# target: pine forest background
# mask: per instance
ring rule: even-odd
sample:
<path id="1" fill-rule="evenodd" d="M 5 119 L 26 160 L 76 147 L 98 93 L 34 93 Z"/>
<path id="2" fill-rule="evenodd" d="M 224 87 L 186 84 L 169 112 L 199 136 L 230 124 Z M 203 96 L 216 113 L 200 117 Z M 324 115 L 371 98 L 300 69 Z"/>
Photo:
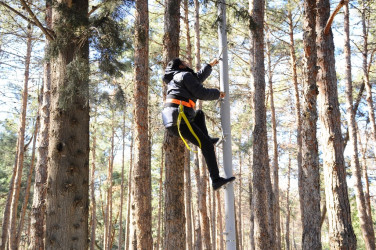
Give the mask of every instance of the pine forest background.
<path id="1" fill-rule="evenodd" d="M 3 225 L 11 186 L 18 194 L 14 218 L 10 216 L 9 232 L 16 232 L 16 244 L 12 246 L 12 239 L 6 240 L 11 248 L 27 249 L 32 244 L 32 219 L 37 181 L 36 172 L 40 149 L 44 145 L 38 138 L 43 131 L 42 118 L 47 65 L 58 57 L 56 52 L 71 41 L 78 32 L 87 39 L 90 70 L 77 58 L 65 72 L 74 83 L 88 76 L 88 101 L 90 109 L 89 166 L 88 243 L 91 249 L 127 249 L 132 246 L 135 214 L 130 201 L 133 194 L 132 170 L 139 147 L 149 152 L 151 191 L 151 232 L 153 249 L 166 249 L 165 210 L 164 129 L 161 119 L 164 86 L 162 80 L 166 60 L 164 56 L 164 28 L 167 0 L 145 0 L 148 7 L 148 51 L 147 144 L 141 145 L 134 143 L 138 132 L 135 117 L 136 98 L 141 98 L 135 87 L 135 68 L 140 59 L 135 60 L 135 34 L 140 34 L 136 25 L 146 25 L 137 20 L 136 7 L 139 1 L 89 1 L 88 19 L 82 20 L 78 14 L 67 15 L 66 20 L 52 34 L 48 17 L 49 3 L 55 8 L 55 1 L 28 0 L 14 1 L 0 0 L 0 221 Z M 303 249 L 302 240 L 303 229 L 299 196 L 298 146 L 296 100 L 296 90 L 302 106 L 304 101 L 303 84 L 306 73 L 303 42 L 304 16 L 303 1 L 289 0 L 265 1 L 264 32 L 265 94 L 268 159 L 272 184 L 275 185 L 275 172 L 279 178 L 277 183 L 279 219 L 278 249 Z M 232 138 L 235 203 L 238 249 L 252 249 L 254 245 L 253 235 L 255 216 L 252 206 L 252 179 L 254 112 L 252 73 L 251 29 L 253 24 L 250 15 L 252 2 L 227 0 L 228 41 Z M 362 188 L 370 207 L 373 231 L 376 225 L 376 164 L 376 142 L 373 128 L 376 118 L 369 113 L 375 108 L 376 75 L 375 58 L 376 50 L 375 1 L 357 0 L 349 2 L 352 89 Z M 193 153 L 185 163 L 185 185 L 180 187 L 181 196 L 190 195 L 185 201 L 186 217 L 185 244 L 188 249 L 225 249 L 224 191 L 213 192 L 206 168 Z M 217 27 L 217 1 L 180 0 L 180 12 L 179 55 L 195 68 L 197 64 L 208 62 L 219 54 Z M 347 66 L 345 49 L 344 8 L 342 8 L 332 24 L 341 131 L 345 146 L 344 157 L 352 226 L 357 240 L 357 249 L 376 249 L 367 247 L 363 236 L 355 189 L 356 177 L 351 164 L 353 147 L 349 140 L 346 97 L 346 72 Z M 320 176 L 321 216 L 314 219 L 320 220 L 322 249 L 337 249 L 330 242 L 324 186 L 323 156 L 325 151 L 321 142 L 323 126 L 319 119 L 317 127 Z M 219 102 L 207 101 L 202 104 L 210 134 L 214 137 L 221 137 L 220 112 Z M 82 90 L 74 84 L 65 89 L 61 105 L 72 102 L 75 94 Z M 219 88 L 219 67 L 215 66 L 212 74 L 204 84 L 209 87 Z M 221 144 L 216 149 L 220 170 L 223 176 Z M 331 13 L 340 2 L 332 1 L 330 5 Z M 199 44 L 195 26 L 199 18 Z M 38 28 L 37 18 L 46 29 Z M 54 40 L 46 39 L 46 34 L 54 36 Z M 83 32 L 79 25 L 90 27 Z M 70 4 L 77 1 L 57 1 Z M 296 89 L 294 84 L 295 75 L 297 82 Z M 64 30 L 71 28 L 76 32 Z M 305 114 L 302 109 L 299 115 Z"/>

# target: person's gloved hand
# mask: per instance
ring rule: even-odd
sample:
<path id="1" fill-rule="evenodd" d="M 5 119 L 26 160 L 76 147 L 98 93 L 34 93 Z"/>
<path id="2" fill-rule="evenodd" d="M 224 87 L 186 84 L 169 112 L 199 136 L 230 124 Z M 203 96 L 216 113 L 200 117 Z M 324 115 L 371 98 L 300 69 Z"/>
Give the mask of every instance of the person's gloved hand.
<path id="1" fill-rule="evenodd" d="M 212 60 L 209 64 L 212 66 L 214 66 L 219 63 L 218 59 L 216 58 Z"/>
<path id="2" fill-rule="evenodd" d="M 226 93 L 224 92 L 220 92 L 220 98 L 223 99 L 225 97 Z"/>

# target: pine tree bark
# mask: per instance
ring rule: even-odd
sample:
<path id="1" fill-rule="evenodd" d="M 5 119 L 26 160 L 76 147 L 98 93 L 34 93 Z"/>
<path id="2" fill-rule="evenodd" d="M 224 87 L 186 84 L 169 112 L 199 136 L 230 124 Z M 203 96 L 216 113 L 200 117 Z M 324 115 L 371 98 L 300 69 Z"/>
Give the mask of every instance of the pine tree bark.
<path id="1" fill-rule="evenodd" d="M 165 161 L 166 174 L 165 179 L 165 190 L 164 229 L 164 249 L 168 250 L 173 249 L 184 249 L 186 240 L 185 225 L 185 218 L 184 195 L 184 167 L 184 145 L 180 138 L 172 135 L 166 132 L 164 139 Z M 169 61 L 174 58 L 179 56 L 180 8 L 180 1 L 166 0 L 165 3 L 164 28 L 163 49 L 164 66 L 166 66 Z"/>
<path id="2" fill-rule="evenodd" d="M 5 205 L 3 216 L 2 228 L 2 232 L 1 239 L 2 239 L 0 248 L 1 250 L 5 250 L 7 246 L 8 242 L 8 238 L 9 232 L 8 228 L 9 228 L 10 217 L 11 203 L 14 190 L 13 188 L 17 169 L 18 168 L 14 167 L 13 170 L 11 179 L 9 185 L 9 189 Z M 18 158 L 18 145 L 19 143 L 17 139 L 17 143 L 16 148 L 17 149 L 16 154 L 14 165 L 16 166 Z"/>
<path id="3" fill-rule="evenodd" d="M 195 228 L 196 234 L 195 246 L 195 250 L 202 249 L 202 241 L 201 218 L 200 220 L 201 215 L 200 208 L 201 200 L 201 196 L 200 192 L 201 192 L 200 186 L 201 186 L 200 182 L 201 182 L 199 167 L 200 166 L 199 159 L 199 155 L 197 151 L 195 154 L 195 165 L 194 172 L 196 181 L 197 193 L 196 191 L 197 209 L 197 219 Z"/>
<path id="4" fill-rule="evenodd" d="M 320 204 L 320 179 L 317 134 L 317 94 L 318 94 L 316 82 L 317 69 L 316 26 L 316 0 L 304 0 L 304 24 L 303 28 L 304 32 L 303 36 L 304 52 L 304 68 L 303 99 L 302 128 L 301 134 L 302 138 L 302 168 L 299 174 L 299 184 L 300 206 L 303 226 L 302 249 L 321 249 Z"/>
<path id="5" fill-rule="evenodd" d="M 122 151 L 121 180 L 120 202 L 120 206 L 119 225 L 119 229 L 118 248 L 122 250 L 123 242 L 123 217 L 124 193 L 124 178 L 125 158 L 125 133 L 126 121 L 125 119 L 126 111 L 124 111 L 123 114 L 122 134 Z"/>
<path id="6" fill-rule="evenodd" d="M 16 245 L 19 249 L 20 247 L 20 242 L 23 230 L 25 217 L 29 199 L 31 184 L 33 174 L 35 165 L 35 158 L 36 144 L 36 140 L 39 128 L 40 120 L 40 116 L 38 112 L 36 120 L 33 137 L 32 153 L 31 157 L 31 161 L 29 171 L 27 178 L 27 180 L 25 192 L 24 199 L 21 211 L 18 227 L 16 238 Z M 41 104 L 40 99 L 39 101 L 39 107 Z"/>
<path id="7" fill-rule="evenodd" d="M 191 202 L 192 196 L 191 177 L 190 164 L 190 151 L 187 149 L 185 149 L 185 162 L 184 166 L 185 170 L 185 205 L 186 203 L 185 209 L 186 221 L 187 243 L 187 249 L 192 250 L 193 241 L 192 238 L 192 218 L 191 214 L 192 210 L 192 206 Z M 187 61 L 190 67 L 192 67 L 192 49 L 190 32 L 189 21 L 189 13 L 188 0 L 184 0 L 183 6 L 184 8 L 184 20 L 186 36 L 187 48 Z"/>
<path id="8" fill-rule="evenodd" d="M 317 0 L 317 17 L 316 21 L 317 39 L 317 61 L 320 68 L 317 77 L 317 81 L 319 89 L 319 96 L 318 100 L 319 106 L 319 115 L 322 128 L 322 134 L 321 138 L 323 147 L 323 158 L 325 185 L 325 191 L 329 224 L 329 231 L 330 245 L 332 249 L 356 249 L 356 238 L 351 223 L 351 218 L 346 179 L 345 165 L 343 151 L 343 140 L 341 132 L 341 126 L 340 113 L 338 101 L 337 84 L 335 65 L 333 35 L 331 29 L 327 35 L 323 33 L 330 14 L 330 5 L 329 0 Z"/>
<path id="9" fill-rule="evenodd" d="M 22 98 L 21 110 L 20 119 L 20 125 L 18 133 L 18 149 L 17 162 L 15 168 L 17 169 L 14 182 L 13 190 L 13 194 L 11 200 L 10 216 L 9 229 L 9 243 L 10 249 L 18 249 L 17 240 L 16 238 L 17 234 L 17 211 L 19 199 L 20 190 L 22 178 L 22 173 L 24 161 L 24 143 L 26 123 L 27 102 L 28 98 L 28 83 L 29 81 L 31 53 L 32 51 L 32 26 L 29 26 L 27 30 L 27 48 L 25 60 L 24 83 Z"/>
<path id="10" fill-rule="evenodd" d="M 285 240 L 285 248 L 286 250 L 290 250 L 290 211 L 291 213 L 290 204 L 290 186 L 291 168 L 291 158 L 289 154 L 288 165 L 287 183 L 287 187 L 286 204 L 286 222 L 285 227 L 286 225 Z"/>
<path id="11" fill-rule="evenodd" d="M 91 205 L 92 209 L 91 220 L 91 229 L 90 246 L 90 250 L 95 250 L 96 240 L 96 227 L 97 223 L 96 212 L 96 208 L 95 187 L 95 180 L 96 160 L 96 156 L 97 138 L 96 136 L 97 130 L 96 126 L 97 122 L 97 107 L 95 107 L 94 116 L 94 128 L 92 140 L 92 146 L 91 151 L 92 155 L 91 172 L 90 184 L 91 198 Z"/>
<path id="12" fill-rule="evenodd" d="M 254 90 L 253 101 L 254 105 L 253 156 L 253 177 L 252 181 L 253 185 L 253 199 L 255 218 L 254 216 L 255 230 L 254 234 L 255 238 L 255 249 L 274 249 L 276 245 L 272 243 L 275 239 L 269 232 L 275 228 L 270 228 L 270 213 L 268 213 L 270 202 L 270 194 L 269 185 L 267 185 L 267 180 L 270 181 L 267 139 L 266 118 L 265 95 L 265 84 L 264 45 L 264 35 L 263 31 L 265 0 L 255 0 L 250 2 L 250 15 L 254 24 L 251 27 L 251 42 L 254 49 L 252 54 L 254 65 L 253 63 L 252 71 Z"/>
<path id="13" fill-rule="evenodd" d="M 273 193 L 273 208 L 275 220 L 275 231 L 276 241 L 275 239 L 277 249 L 281 249 L 281 239 L 280 216 L 279 193 L 279 177 L 278 152 L 277 129 L 275 109 L 274 103 L 273 80 L 273 74 L 271 62 L 270 41 L 268 37 L 267 40 L 266 45 L 268 64 L 268 79 L 270 99 L 271 119 L 272 129 L 273 151 L 273 158 L 272 171 L 273 181 L 272 185 Z"/>
<path id="14" fill-rule="evenodd" d="M 132 126 L 131 140 L 130 151 L 130 163 L 128 171 L 128 185 L 127 204 L 127 212 L 126 229 L 125 246 L 125 250 L 128 250 L 129 248 L 129 241 L 131 236 L 130 227 L 130 213 L 131 209 L 132 193 L 132 187 L 133 189 L 132 182 L 133 162 L 133 155 L 134 135 L 134 123 Z"/>
<path id="15" fill-rule="evenodd" d="M 238 199 L 238 227 L 239 237 L 237 242 L 239 242 L 239 248 L 240 250 L 243 249 L 243 236 L 242 217 L 242 156 L 240 152 L 239 154 L 239 180 Z"/>
<path id="16" fill-rule="evenodd" d="M 105 226 L 104 235 L 104 249 L 107 250 L 111 249 L 112 226 L 112 201 L 113 179 L 113 171 L 114 151 L 115 129 L 114 118 L 115 120 L 114 110 L 112 110 L 111 120 L 111 131 L 112 129 L 110 141 L 111 141 L 111 147 L 110 154 L 108 158 L 108 166 L 107 173 L 106 188 L 107 186 L 106 195 L 106 208 L 104 222 L 104 228 Z"/>
<path id="17" fill-rule="evenodd" d="M 359 161 L 358 150 L 358 144 L 356 124 L 355 117 L 355 113 L 353 107 L 353 96 L 352 94 L 353 90 L 352 86 L 351 65 L 351 59 L 350 36 L 349 27 L 350 25 L 348 1 L 344 6 L 345 13 L 344 18 L 345 42 L 344 48 L 346 64 L 346 115 L 348 126 L 350 143 L 352 144 L 351 157 L 351 166 L 355 181 L 354 186 L 355 190 L 357 207 L 359 216 L 360 225 L 366 247 L 368 249 L 375 249 L 375 239 L 372 220 L 368 217 L 365 199 L 362 182 L 361 169 Z"/>
<path id="18" fill-rule="evenodd" d="M 367 95 L 366 99 L 367 103 L 368 112 L 374 144 L 374 153 L 376 157 L 376 127 L 375 114 L 373 102 L 372 85 L 369 78 L 368 53 L 368 37 L 369 17 L 367 21 L 366 18 L 366 12 L 369 11 L 369 6 L 367 6 L 367 1 L 362 1 L 362 13 L 361 11 L 362 19 L 362 26 L 363 48 L 362 55 L 363 63 L 362 67 L 363 73 L 363 80 L 365 83 L 365 87 Z"/>
<path id="19" fill-rule="evenodd" d="M 149 95 L 148 91 L 149 79 L 149 34 L 148 0 L 138 0 L 136 3 L 135 40 L 135 84 L 134 89 L 135 111 L 135 148 L 133 174 L 132 203 L 132 212 L 134 215 L 137 244 L 137 248 L 149 249 L 153 249 L 152 229 L 151 200 L 151 158 L 149 148 L 150 142 L 148 133 L 149 129 L 148 108 L 148 101 Z"/>
<path id="20" fill-rule="evenodd" d="M 71 101 L 65 102 L 68 89 L 73 87 L 68 75 L 66 75 L 68 67 L 72 70 L 73 64 L 77 63 L 81 65 L 83 73 L 89 71 L 89 48 L 87 40 L 78 39 L 80 44 L 72 40 L 59 49 L 57 56 L 51 59 L 51 100 L 49 137 L 50 141 L 48 152 L 48 174 L 46 206 L 46 249 L 88 249 L 88 211 L 89 201 L 88 197 L 89 181 L 89 110 L 88 97 L 89 93 L 88 74 L 81 74 L 80 79 L 74 80 L 74 88 L 80 91 L 71 91 Z M 76 13 L 86 19 L 88 11 L 88 0 L 77 0 L 73 2 L 65 0 L 59 0 L 58 3 L 65 4 L 68 8 L 68 13 L 72 7 Z M 64 18 L 63 13 L 53 7 L 52 14 L 52 27 L 55 32 L 57 39 L 69 35 L 65 31 L 63 35 L 60 30 L 56 29 L 56 25 L 67 25 L 61 22 Z"/>
<path id="21" fill-rule="evenodd" d="M 29 249 L 33 250 L 36 249 L 41 250 L 45 248 L 44 237 L 45 239 L 45 222 L 46 200 L 47 169 L 47 168 L 49 137 L 48 133 L 50 124 L 49 117 L 50 119 L 50 107 L 51 99 L 50 95 L 51 85 L 51 66 L 50 62 L 46 60 L 44 64 L 42 103 L 41 107 L 39 111 L 40 115 L 40 129 L 38 135 L 37 157 L 37 161 L 35 169 L 35 177 L 33 200 L 31 211 L 31 232 Z M 46 0 L 46 26 L 51 29 L 52 21 L 52 13 L 51 0 Z M 49 42 L 46 38 L 46 47 L 49 47 Z"/>
<path id="22" fill-rule="evenodd" d="M 162 213 L 163 194 L 163 176 L 164 158 L 164 152 L 162 147 L 161 158 L 160 176 L 159 181 L 159 193 L 158 212 L 158 219 L 157 236 L 156 249 L 159 250 L 160 248 L 161 239 L 161 235 Z"/>
<path id="23" fill-rule="evenodd" d="M 302 185 L 302 125 L 301 108 L 301 104 L 300 100 L 298 83 L 297 72 L 297 66 L 295 50 L 294 30 L 294 26 L 292 14 L 291 10 L 289 8 L 287 18 L 288 16 L 290 42 L 289 46 L 290 50 L 290 62 L 291 66 L 292 78 L 294 86 L 295 98 L 295 106 L 296 124 L 297 132 L 296 130 L 297 142 L 297 158 L 298 176 L 299 196 L 302 197 L 301 191 L 303 190 Z M 300 199 L 300 209 L 302 212 L 304 207 L 302 203 L 303 199 Z"/>

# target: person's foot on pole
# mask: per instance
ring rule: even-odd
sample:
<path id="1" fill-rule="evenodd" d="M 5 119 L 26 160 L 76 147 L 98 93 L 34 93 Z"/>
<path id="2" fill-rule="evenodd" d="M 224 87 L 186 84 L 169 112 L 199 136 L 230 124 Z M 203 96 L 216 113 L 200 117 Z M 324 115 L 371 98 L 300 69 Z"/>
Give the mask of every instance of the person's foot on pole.
<path id="1" fill-rule="evenodd" d="M 220 188 L 224 185 L 235 180 L 235 177 L 226 178 L 220 177 L 217 179 L 213 180 L 212 185 L 212 186 L 214 190 L 218 190 Z"/>
<path id="2" fill-rule="evenodd" d="M 216 146 L 216 144 L 219 140 L 219 138 L 210 138 L 210 139 L 214 146 L 215 144 Z"/>

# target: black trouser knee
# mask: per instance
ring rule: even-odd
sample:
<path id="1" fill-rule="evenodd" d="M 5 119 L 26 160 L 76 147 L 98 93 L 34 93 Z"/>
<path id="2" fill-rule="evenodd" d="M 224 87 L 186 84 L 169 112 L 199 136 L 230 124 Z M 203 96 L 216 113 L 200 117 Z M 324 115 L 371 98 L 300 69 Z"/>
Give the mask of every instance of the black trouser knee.
<path id="1" fill-rule="evenodd" d="M 201 149 L 207 165 L 211 179 L 214 180 L 219 177 L 219 172 L 213 144 L 209 136 L 206 128 L 205 121 L 204 113 L 200 110 L 196 114 L 195 120 L 190 123 L 192 128 L 199 139 L 201 143 Z M 199 146 L 199 144 L 197 140 L 194 136 L 189 129 L 186 124 L 180 124 L 180 131 L 183 137 L 187 140 L 194 144 L 194 145 Z M 179 136 L 178 130 L 177 126 L 167 127 L 168 131 L 177 136 Z"/>

